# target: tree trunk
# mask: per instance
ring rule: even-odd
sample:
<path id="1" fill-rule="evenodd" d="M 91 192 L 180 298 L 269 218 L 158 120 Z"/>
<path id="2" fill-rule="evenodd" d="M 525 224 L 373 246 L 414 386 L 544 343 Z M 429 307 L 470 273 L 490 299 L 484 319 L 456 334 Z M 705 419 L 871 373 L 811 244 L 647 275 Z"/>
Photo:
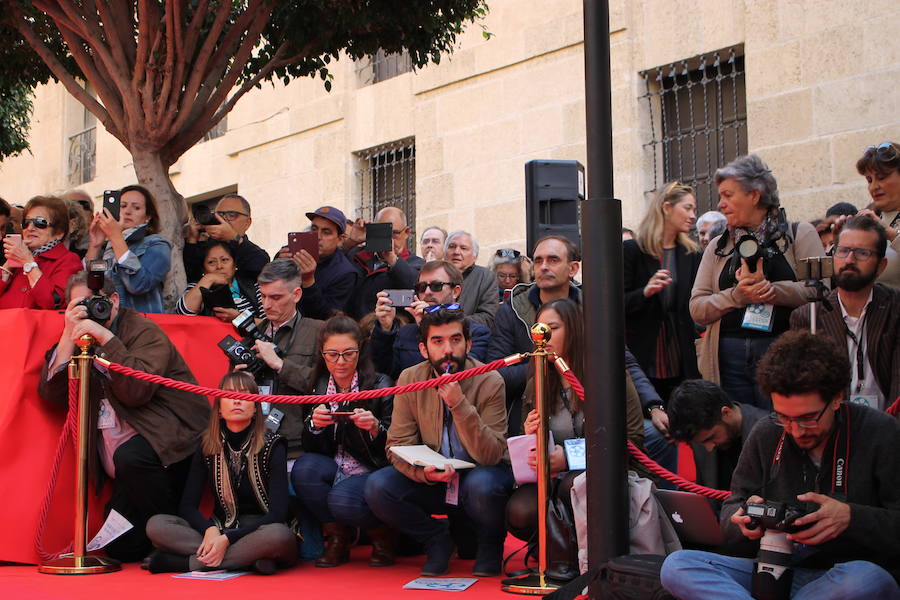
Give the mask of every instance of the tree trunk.
<path id="1" fill-rule="evenodd" d="M 186 278 L 182 255 L 184 242 L 183 233 L 183 226 L 186 221 L 187 210 L 184 199 L 173 186 L 168 174 L 168 167 L 157 152 L 132 149 L 133 165 L 139 184 L 147 188 L 155 198 L 161 224 L 159 233 L 172 242 L 171 266 L 164 283 L 164 301 L 167 312 L 173 312 L 174 306 L 186 287 Z"/>

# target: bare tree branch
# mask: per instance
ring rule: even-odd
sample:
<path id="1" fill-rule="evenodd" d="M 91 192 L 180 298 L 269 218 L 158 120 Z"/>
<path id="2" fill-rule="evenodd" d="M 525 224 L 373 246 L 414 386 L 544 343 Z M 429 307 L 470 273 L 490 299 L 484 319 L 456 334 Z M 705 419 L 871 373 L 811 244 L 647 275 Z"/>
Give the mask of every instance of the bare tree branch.
<path id="1" fill-rule="evenodd" d="M 118 41 L 122 48 L 126 56 L 126 62 L 133 71 L 136 57 L 136 51 L 135 28 L 133 6 L 131 3 L 117 0 L 98 0 L 108 9 L 110 16 L 109 21 L 112 25 L 112 33 L 117 36 Z M 104 18 L 104 24 L 108 20 Z"/>
<path id="2" fill-rule="evenodd" d="M 152 116 L 154 126 L 158 126 L 161 121 L 162 115 L 166 110 L 168 105 L 167 100 L 173 84 L 174 64 L 176 57 L 176 39 L 180 45 L 181 40 L 177 39 L 180 33 L 177 23 L 180 17 L 179 10 L 179 0 L 175 0 L 168 5 L 164 20 L 166 35 L 166 58 L 163 70 L 163 80 L 159 94 L 154 97 L 154 112 Z"/>
<path id="3" fill-rule="evenodd" d="M 151 17 L 155 12 L 155 4 L 147 0 L 139 0 L 138 5 L 138 29 L 137 52 L 135 60 L 135 65 L 132 76 L 132 87 L 135 92 L 139 90 L 146 75 L 146 66 L 149 49 L 151 42 L 151 35 L 150 26 L 158 22 Z"/>
<path id="4" fill-rule="evenodd" d="M 89 1 L 91 5 L 94 5 L 94 10 L 99 14 L 102 21 L 102 30 L 107 43 L 111 49 L 115 60 L 118 63 L 125 73 L 129 72 L 131 67 L 119 34 L 115 16 L 106 4 L 101 0 L 97 3 L 92 0 L 86 0 L 86 4 Z"/>

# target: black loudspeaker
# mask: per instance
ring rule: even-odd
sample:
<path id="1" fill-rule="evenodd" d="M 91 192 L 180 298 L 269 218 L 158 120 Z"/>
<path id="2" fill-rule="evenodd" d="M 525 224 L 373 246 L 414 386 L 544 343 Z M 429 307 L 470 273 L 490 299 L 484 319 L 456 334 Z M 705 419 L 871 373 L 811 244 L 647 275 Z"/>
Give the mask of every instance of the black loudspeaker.
<path id="1" fill-rule="evenodd" d="M 585 170 L 582 164 L 574 160 L 532 160 L 525 164 L 526 186 L 526 209 L 527 251 L 531 256 L 536 241 L 547 235 L 561 235 L 569 239 L 580 249 L 581 202 L 585 198 Z"/>

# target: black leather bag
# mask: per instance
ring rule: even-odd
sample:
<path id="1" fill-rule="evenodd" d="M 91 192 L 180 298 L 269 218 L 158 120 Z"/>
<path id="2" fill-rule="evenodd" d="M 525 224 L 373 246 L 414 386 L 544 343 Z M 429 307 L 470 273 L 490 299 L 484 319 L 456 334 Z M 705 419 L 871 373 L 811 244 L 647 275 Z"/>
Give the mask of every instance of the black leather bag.
<path id="1" fill-rule="evenodd" d="M 600 567 L 594 568 L 545 597 L 545 600 L 573 600 L 579 597 L 589 585 L 598 579 L 603 600 L 675 600 L 662 586 L 659 577 L 660 569 L 665 557 L 660 555 L 624 555 L 612 559 Z"/>
<path id="2" fill-rule="evenodd" d="M 573 515 L 567 505 L 559 496 L 559 480 L 553 480 L 549 497 L 547 524 L 548 536 L 548 563 L 547 576 L 556 581 L 571 581 L 579 575 L 577 538 Z"/>

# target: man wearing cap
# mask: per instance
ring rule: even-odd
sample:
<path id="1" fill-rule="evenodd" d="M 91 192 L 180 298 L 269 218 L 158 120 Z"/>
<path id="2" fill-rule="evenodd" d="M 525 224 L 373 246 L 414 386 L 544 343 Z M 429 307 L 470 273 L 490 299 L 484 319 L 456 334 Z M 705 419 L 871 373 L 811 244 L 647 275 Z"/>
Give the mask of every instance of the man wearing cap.
<path id="1" fill-rule="evenodd" d="M 345 233 L 346 219 L 342 211 L 332 206 L 324 206 L 305 214 L 311 221 L 310 231 L 317 233 L 319 256 L 317 263 L 305 249 L 291 256 L 301 268 L 303 294 L 298 306 L 302 314 L 307 317 L 325 320 L 337 311 L 345 311 L 347 303 L 357 284 L 358 272 L 339 249 Z"/>

